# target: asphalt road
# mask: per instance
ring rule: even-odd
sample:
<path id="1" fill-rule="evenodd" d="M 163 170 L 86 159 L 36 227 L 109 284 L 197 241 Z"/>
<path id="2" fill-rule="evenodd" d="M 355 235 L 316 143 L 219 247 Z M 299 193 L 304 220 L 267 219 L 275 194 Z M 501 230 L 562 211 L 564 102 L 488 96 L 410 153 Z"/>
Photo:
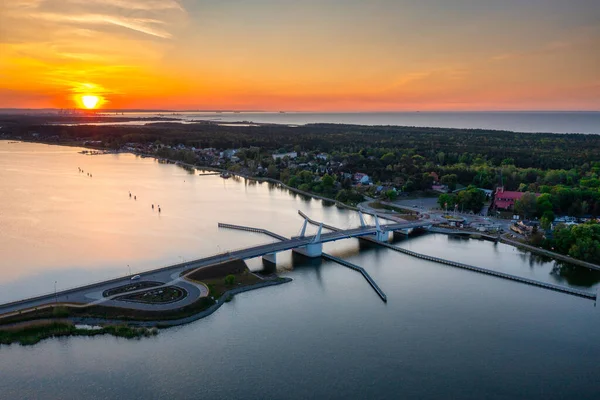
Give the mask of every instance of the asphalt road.
<path id="1" fill-rule="evenodd" d="M 192 282 L 180 277 L 181 272 L 222 262 L 230 258 L 246 259 L 305 246 L 313 241 L 314 235 L 255 246 L 240 250 L 201 259 L 139 274 L 140 278 L 134 282 L 160 282 L 167 286 L 179 286 L 187 291 L 189 295 L 178 301 L 166 304 L 150 304 L 124 301 L 114 299 L 124 294 L 107 297 L 103 297 L 104 291 L 128 284 L 132 282 L 129 277 L 121 278 L 86 286 L 57 293 L 0 305 L 0 315 L 9 314 L 23 310 L 60 303 L 80 306 L 99 305 L 144 310 L 155 310 L 159 311 L 177 309 L 192 303 L 199 298 L 208 295 L 208 290 L 204 285 Z M 371 226 L 342 231 L 323 233 L 320 238 L 320 242 L 328 242 L 353 237 L 369 235 L 376 233 L 376 227 Z M 431 221 L 415 221 L 383 225 L 382 228 L 387 231 L 391 230 L 421 226 L 431 224 Z M 150 290 L 147 288 L 127 293 L 130 294 Z M 161 287 L 154 287 L 153 290 Z"/>

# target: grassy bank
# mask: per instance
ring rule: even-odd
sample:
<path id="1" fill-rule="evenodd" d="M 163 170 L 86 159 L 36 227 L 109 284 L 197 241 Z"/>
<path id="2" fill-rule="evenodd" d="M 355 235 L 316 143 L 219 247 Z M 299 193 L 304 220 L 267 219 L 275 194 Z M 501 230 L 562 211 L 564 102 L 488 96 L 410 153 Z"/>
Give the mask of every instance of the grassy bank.
<path id="1" fill-rule="evenodd" d="M 125 325 L 110 325 L 104 326 L 99 329 L 86 329 L 78 328 L 72 323 L 68 321 L 38 321 L 7 327 L 0 329 L 0 344 L 7 344 L 18 343 L 22 345 L 33 345 L 45 339 L 54 337 L 75 336 L 93 336 L 105 334 L 109 334 L 118 337 L 131 338 L 135 338 L 151 336 L 157 333 L 156 329 L 130 327 Z"/>
<path id="2" fill-rule="evenodd" d="M 200 268 L 190 274 L 188 278 L 205 284 L 209 289 L 209 296 L 200 298 L 196 301 L 183 307 L 171 310 L 165 310 L 157 311 L 126 308 L 126 303 L 121 307 L 113 307 L 98 305 L 83 307 L 70 307 L 58 305 L 53 307 L 42 308 L 29 312 L 15 315 L 2 319 L 2 324 L 6 325 L 28 321 L 65 319 L 74 318 L 96 318 L 106 320 L 133 321 L 167 321 L 185 318 L 201 313 L 215 304 L 218 299 L 227 291 L 254 285 L 264 281 L 250 272 L 243 260 L 236 259 L 212 266 Z"/>

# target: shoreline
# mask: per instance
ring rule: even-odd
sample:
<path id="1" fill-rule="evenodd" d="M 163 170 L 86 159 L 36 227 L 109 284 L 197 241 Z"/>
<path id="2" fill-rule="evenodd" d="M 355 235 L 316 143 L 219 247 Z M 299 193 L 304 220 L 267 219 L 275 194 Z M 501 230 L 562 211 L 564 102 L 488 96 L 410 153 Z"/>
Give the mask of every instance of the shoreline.
<path id="1" fill-rule="evenodd" d="M 13 331 L 17 331 L 11 342 L 0 343 L 0 345 L 9 345 L 17 343 L 24 345 L 33 345 L 43 340 L 55 337 L 92 336 L 108 334 L 116 337 L 137 338 L 152 336 L 158 333 L 157 329 L 164 329 L 191 323 L 209 316 L 218 310 L 224 304 L 231 301 L 238 294 L 272 286 L 288 283 L 293 280 L 288 277 L 280 277 L 275 280 L 268 280 L 244 287 L 231 289 L 225 292 L 209 307 L 195 314 L 177 319 L 137 320 L 133 319 L 129 320 L 94 317 L 68 317 L 35 319 L 0 325 L 0 333 L 9 333 Z M 40 331 L 35 341 L 28 340 L 28 327 L 39 325 Z M 101 329 L 93 330 L 76 328 L 80 325 L 99 326 Z M 65 325 L 59 333 L 53 330 L 57 325 Z M 23 332 L 24 336 L 19 336 L 17 332 Z M 65 326 L 70 324 L 70 328 Z"/>
<path id="2" fill-rule="evenodd" d="M 158 161 L 165 160 L 172 164 L 184 166 L 195 170 L 221 172 L 226 172 L 237 177 L 255 181 L 260 183 L 265 182 L 276 185 L 291 192 L 309 197 L 318 200 L 326 201 L 332 203 L 338 207 L 348 209 L 354 211 L 366 211 L 357 206 L 352 206 L 330 198 L 307 192 L 291 187 L 280 181 L 272 178 L 255 177 L 244 174 L 238 172 L 234 172 L 221 168 L 194 165 L 175 160 L 161 158 L 152 154 L 138 153 L 130 151 L 117 151 L 108 154 L 132 154 L 136 156 L 143 156 L 147 158 L 152 158 Z M 506 244 L 510 245 L 517 248 L 525 249 L 532 253 L 545 255 L 559 261 L 562 261 L 586 268 L 600 270 L 600 266 L 592 263 L 568 257 L 564 255 L 526 244 L 512 241 L 501 237 L 498 239 Z M 84 148 L 97 150 L 97 147 L 82 144 L 66 143 L 52 143 L 39 141 L 19 139 L 18 141 L 21 142 Z M 473 231 L 472 234 L 481 234 L 481 232 Z"/>

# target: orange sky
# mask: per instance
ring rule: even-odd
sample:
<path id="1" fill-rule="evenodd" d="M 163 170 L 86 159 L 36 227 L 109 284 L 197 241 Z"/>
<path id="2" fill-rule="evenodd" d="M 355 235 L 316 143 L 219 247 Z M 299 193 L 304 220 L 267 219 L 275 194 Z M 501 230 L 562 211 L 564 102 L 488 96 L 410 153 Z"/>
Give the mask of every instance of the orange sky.
<path id="1" fill-rule="evenodd" d="M 600 2 L 585 0 L 534 0 L 526 2 L 519 0 L 422 0 L 418 2 L 403 0 L 316 0 L 194 1 L 158 0 L 11 0 L 0 3 L 0 107 L 47 108 L 81 107 L 81 95 L 95 95 L 101 98 L 100 108 L 236 109 L 316 111 L 477 110 L 600 110 Z"/>

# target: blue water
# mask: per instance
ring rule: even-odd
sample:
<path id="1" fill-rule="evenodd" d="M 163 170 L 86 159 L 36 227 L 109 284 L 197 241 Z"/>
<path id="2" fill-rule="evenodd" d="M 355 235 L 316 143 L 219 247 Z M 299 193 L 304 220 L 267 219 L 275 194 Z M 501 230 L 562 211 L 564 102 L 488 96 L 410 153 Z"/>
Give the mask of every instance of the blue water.
<path id="1" fill-rule="evenodd" d="M 177 328 L 161 330 L 157 337 L 135 341 L 106 336 L 50 339 L 31 347 L 0 346 L 0 399 L 366 399 L 597 399 L 600 391 L 597 375 L 600 357 L 600 310 L 593 301 L 418 259 L 383 248 L 363 248 L 355 238 L 326 244 L 324 250 L 365 268 L 386 294 L 389 301 L 384 304 L 360 274 L 334 263 L 296 259 L 288 251 L 277 255 L 279 274 L 294 279 L 291 283 L 241 294 L 207 318 Z M 259 226 L 291 237 L 301 229 L 298 208 L 318 220 L 342 227 L 358 226 L 357 214 L 292 194 L 269 185 L 188 173 L 179 167 L 129 155 L 83 156 L 74 148 L 0 141 L 0 198 L 4 208 L 0 215 L 0 301 L 50 290 L 56 280 L 60 288 L 128 273 L 128 264 L 136 271 L 260 243 L 268 243 L 272 239 L 254 233 L 217 229 L 217 221 Z M 401 241 L 397 245 L 425 253 L 535 279 L 591 291 L 600 288 L 598 276 L 580 269 L 576 276 L 560 274 L 560 266 L 500 243 L 458 239 L 433 233 Z M 153 213 L 149 204 L 158 201 L 165 208 L 162 216 Z M 78 165 L 94 173 L 93 180 L 77 172 Z M 262 267 L 260 259 L 248 260 L 253 271 Z M 138 195 L 137 202 L 127 198 L 129 189 Z"/>
<path id="2" fill-rule="evenodd" d="M 402 112 L 368 113 L 301 113 L 297 112 L 275 113 L 240 113 L 190 112 L 166 113 L 146 112 L 144 113 L 125 113 L 125 116 L 135 116 L 151 118 L 160 115 L 164 117 L 177 118 L 187 121 L 210 120 L 226 123 L 244 121 L 260 123 L 271 123 L 293 125 L 300 125 L 312 123 L 331 123 L 369 125 L 385 125 L 452 128 L 503 130 L 521 132 L 575 133 L 594 134 L 600 134 L 600 112 Z"/>

